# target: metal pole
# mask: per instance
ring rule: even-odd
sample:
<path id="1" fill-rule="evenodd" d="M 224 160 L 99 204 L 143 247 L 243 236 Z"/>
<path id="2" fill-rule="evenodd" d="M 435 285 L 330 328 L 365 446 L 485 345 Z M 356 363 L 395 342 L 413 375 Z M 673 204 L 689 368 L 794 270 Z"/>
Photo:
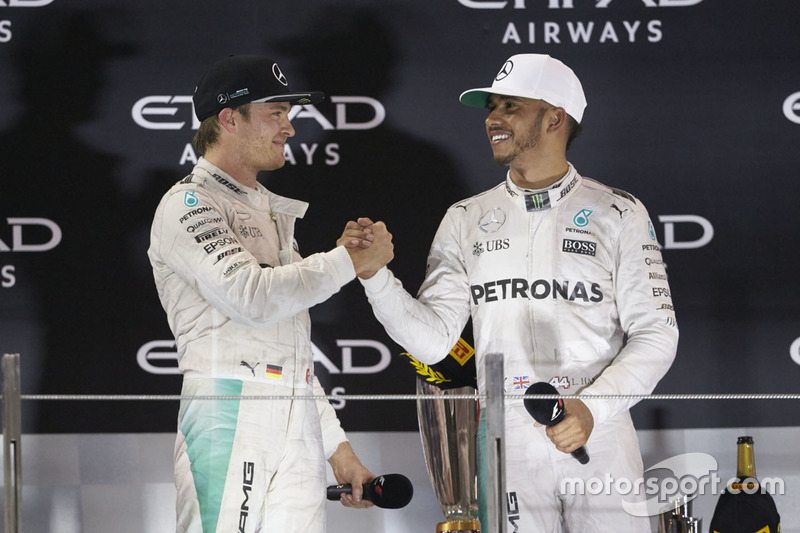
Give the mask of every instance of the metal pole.
<path id="1" fill-rule="evenodd" d="M 4 532 L 9 533 L 22 533 L 22 487 L 21 456 L 20 452 L 21 444 L 21 415 L 19 354 L 4 354 L 2 361 L 3 381 L 3 425 L 5 500 L 5 525 Z"/>
<path id="2" fill-rule="evenodd" d="M 487 494 L 487 519 L 489 523 L 483 530 L 487 533 L 506 533 L 505 451 L 504 446 L 504 423 L 503 354 L 487 354 L 485 368 L 486 406 L 486 442 Z"/>

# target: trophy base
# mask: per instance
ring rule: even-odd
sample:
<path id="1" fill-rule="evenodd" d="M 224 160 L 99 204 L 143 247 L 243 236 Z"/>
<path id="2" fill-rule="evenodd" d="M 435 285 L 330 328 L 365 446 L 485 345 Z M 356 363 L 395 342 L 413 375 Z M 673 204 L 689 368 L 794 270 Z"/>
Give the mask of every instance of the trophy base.
<path id="1" fill-rule="evenodd" d="M 444 532 L 455 533 L 480 533 L 480 523 L 476 520 L 453 520 L 451 521 L 441 522 L 437 524 L 436 531 L 438 533 Z"/>

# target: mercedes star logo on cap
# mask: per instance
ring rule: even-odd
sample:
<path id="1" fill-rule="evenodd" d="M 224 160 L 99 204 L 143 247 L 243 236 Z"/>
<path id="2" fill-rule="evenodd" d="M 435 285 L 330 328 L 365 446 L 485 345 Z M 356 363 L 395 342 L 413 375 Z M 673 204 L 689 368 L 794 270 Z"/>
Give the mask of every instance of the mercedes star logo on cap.
<path id="1" fill-rule="evenodd" d="M 513 69 L 514 65 L 512 61 L 507 60 L 497 75 L 494 81 L 499 81 L 505 78 L 510 74 Z"/>
<path id="2" fill-rule="evenodd" d="M 278 81 L 284 86 L 288 86 L 288 82 L 285 76 L 280 69 L 277 63 L 273 63 L 272 70 L 273 74 Z"/>

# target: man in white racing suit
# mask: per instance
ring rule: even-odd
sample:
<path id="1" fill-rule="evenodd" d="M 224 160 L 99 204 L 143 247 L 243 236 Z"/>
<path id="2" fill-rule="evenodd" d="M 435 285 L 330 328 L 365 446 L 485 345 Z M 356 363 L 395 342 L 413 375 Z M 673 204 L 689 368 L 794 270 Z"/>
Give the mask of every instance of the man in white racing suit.
<path id="1" fill-rule="evenodd" d="M 461 103 L 490 110 L 485 126 L 496 163 L 510 167 L 505 182 L 449 208 L 437 232 L 428 257 L 427 274 L 415 300 L 387 268 L 362 281 L 375 314 L 391 337 L 422 363 L 434 364 L 448 354 L 471 315 L 476 346 L 479 390 L 484 388 L 484 357 L 495 352 L 504 356 L 505 392 L 522 394 L 533 382 L 549 382 L 566 394 L 649 394 L 668 370 L 676 353 L 678 332 L 666 274 L 654 229 L 644 205 L 631 195 L 583 177 L 566 161 L 566 147 L 577 134 L 586 103 L 579 80 L 565 64 L 546 55 L 524 54 L 508 58 L 491 87 L 463 92 Z M 506 401 L 505 442 L 508 532 L 649 532 L 649 519 L 627 513 L 622 490 L 589 495 L 563 489 L 565 480 L 641 480 L 642 466 L 637 437 L 628 411 L 636 400 L 567 399 L 564 420 L 547 428 L 535 424 L 519 399 Z M 584 445 L 591 459 L 583 466 L 568 453 Z M 369 218 L 348 224 L 369 234 Z M 645 495 L 630 494 L 625 499 L 642 501 Z"/>
<path id="2" fill-rule="evenodd" d="M 268 396 L 301 397 L 277 400 L 188 398 L 181 401 L 175 455 L 177 499 L 177 532 L 325 532 L 325 458 L 329 461 L 337 481 L 353 485 L 353 494 L 341 497 L 345 506 L 366 507 L 372 503 L 361 499 L 362 484 L 374 478 L 355 456 L 329 402 L 301 398 L 325 393 L 314 375 L 308 308 L 329 298 L 357 275 L 383 267 L 392 257 L 391 237 L 385 230 L 374 233 L 368 246 L 345 248 L 345 234 L 334 250 L 300 258 L 293 236 L 295 220 L 303 216 L 308 204 L 274 195 L 256 181 L 257 172 L 282 167 L 284 143 L 295 132 L 287 116 L 292 103 L 319 103 L 322 93 L 291 92 L 276 62 L 260 56 L 231 56 L 213 65 L 200 81 L 194 96 L 195 110 L 202 123 L 193 142 L 203 156 L 188 176 L 169 190 L 155 211 L 149 254 L 158 291 L 177 344 L 179 366 L 184 376 L 181 396 Z"/>

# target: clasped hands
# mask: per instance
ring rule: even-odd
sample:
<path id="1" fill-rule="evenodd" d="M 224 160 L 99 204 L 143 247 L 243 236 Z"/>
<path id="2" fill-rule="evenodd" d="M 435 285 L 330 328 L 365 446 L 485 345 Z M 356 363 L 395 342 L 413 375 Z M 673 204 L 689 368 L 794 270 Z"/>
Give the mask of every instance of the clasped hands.
<path id="1" fill-rule="evenodd" d="M 337 241 L 337 246 L 344 246 L 347 250 L 353 263 L 357 276 L 363 279 L 369 279 L 381 268 L 387 265 L 393 258 L 393 249 L 392 236 L 383 222 L 373 222 L 370 218 L 362 217 L 355 221 L 348 222 L 342 235 Z"/>

